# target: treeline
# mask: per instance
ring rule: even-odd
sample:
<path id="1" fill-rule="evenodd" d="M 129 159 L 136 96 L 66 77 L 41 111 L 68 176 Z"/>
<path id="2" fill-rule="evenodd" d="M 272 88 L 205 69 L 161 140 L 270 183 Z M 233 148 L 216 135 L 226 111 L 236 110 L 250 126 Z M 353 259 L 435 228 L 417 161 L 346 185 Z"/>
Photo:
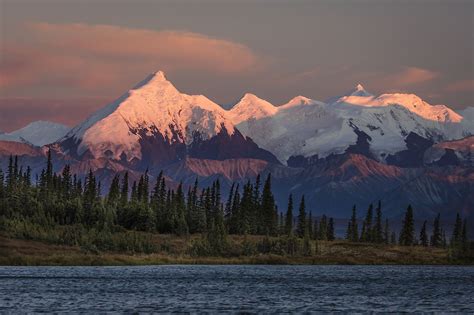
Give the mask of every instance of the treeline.
<path id="1" fill-rule="evenodd" d="M 286 218 L 278 214 L 271 185 L 271 176 L 268 175 L 263 185 L 259 175 L 253 183 L 249 181 L 241 187 L 237 184 L 233 185 L 227 198 L 222 198 L 219 180 L 214 181 L 210 187 L 199 189 L 197 179 L 194 185 L 186 190 L 181 183 L 176 187 L 170 187 L 161 172 L 154 183 L 150 183 L 150 178 L 147 171 L 136 181 L 131 182 L 127 173 L 113 178 L 107 194 L 103 195 L 101 182 L 97 180 L 92 171 L 83 179 L 72 173 L 69 165 L 65 166 L 61 173 L 55 173 L 49 151 L 46 166 L 33 182 L 30 168 L 19 166 L 18 157 L 10 157 L 6 172 L 0 171 L 0 229 L 12 232 L 14 236 L 23 238 L 49 240 L 70 245 L 95 245 L 103 249 L 121 249 L 128 246 L 123 239 L 119 242 L 110 235 L 130 231 L 170 233 L 179 235 L 200 234 L 204 235 L 205 243 L 196 245 L 206 247 L 208 252 L 221 253 L 227 245 L 227 234 L 276 236 L 284 234 L 293 235 L 293 229 L 297 236 L 330 240 L 334 239 L 334 222 L 332 218 L 323 217 L 318 225 L 312 223 L 311 215 L 307 216 L 303 197 L 299 206 L 298 222 L 293 225 L 293 214 Z M 140 240 L 140 234 L 132 234 L 131 247 L 141 249 L 145 247 L 145 240 Z M 109 245 L 103 245 L 105 239 L 110 239 Z M 289 205 L 293 208 L 291 196 Z M 296 247 L 293 243 L 289 247 Z"/>
<path id="2" fill-rule="evenodd" d="M 245 234 L 274 236 L 294 230 L 297 235 L 303 237 L 305 233 L 314 234 L 315 238 L 334 240 L 334 224 L 332 218 L 323 217 L 318 225 L 308 223 L 312 222 L 311 215 L 307 217 L 303 196 L 299 206 L 298 221 L 294 229 L 292 212 L 293 203 L 290 195 L 289 212 L 286 219 L 278 213 L 271 187 L 271 178 L 269 174 L 262 186 L 259 175 L 254 183 L 248 182 L 240 188 L 238 184 L 233 185 L 226 200 L 222 200 L 219 180 L 214 181 L 210 187 L 199 189 L 197 180 L 186 192 L 181 182 L 174 190 L 168 186 L 161 171 L 152 187 L 147 171 L 138 180 L 130 184 L 128 173 L 121 177 L 117 175 L 113 178 L 107 194 L 102 198 L 101 184 L 90 170 L 84 181 L 71 173 L 69 165 L 64 166 L 61 174 L 54 173 L 50 153 L 46 167 L 42 171 L 35 184 L 32 184 L 30 167 L 24 169 L 18 166 L 18 158 L 10 157 L 6 176 L 0 169 L 0 215 L 7 218 L 36 217 L 41 221 L 50 221 L 62 225 L 81 224 L 85 226 L 103 228 L 117 225 L 130 230 L 165 233 L 173 233 L 179 235 L 202 233 L 220 229 L 230 234 Z"/>
<path id="3" fill-rule="evenodd" d="M 316 240 L 334 241 L 335 237 L 334 219 L 323 214 L 318 221 L 306 208 L 304 196 L 295 205 L 292 194 L 288 197 L 286 213 L 279 213 L 272 190 L 271 175 L 267 176 L 263 184 L 259 175 L 254 182 L 249 181 L 243 185 L 233 184 L 227 197 L 222 199 L 219 179 L 206 188 L 199 190 L 197 179 L 192 187 L 185 189 L 182 183 L 175 187 L 169 187 L 162 172 L 152 184 L 147 171 L 136 181 L 130 182 L 128 173 L 113 178 L 107 194 L 103 195 L 101 184 L 91 170 L 83 180 L 71 172 L 70 166 L 66 165 L 60 174 L 54 173 L 51 155 L 49 151 L 46 167 L 32 183 L 31 168 L 19 166 L 17 157 L 10 157 L 6 172 L 0 171 L 0 228 L 4 230 L 15 230 L 19 234 L 23 233 L 25 238 L 35 238 L 58 226 L 68 227 L 65 232 L 55 234 L 53 239 L 60 240 L 69 245 L 84 244 L 101 244 L 108 238 L 111 245 L 101 245 L 102 249 L 149 248 L 135 231 L 166 233 L 181 235 L 200 234 L 204 236 L 202 242 L 194 244 L 193 250 L 197 253 L 221 253 L 227 245 L 227 234 L 280 236 L 281 240 L 272 245 L 269 238 L 260 247 L 261 251 L 275 247 L 284 247 L 286 252 L 302 251 L 306 253 L 311 252 L 311 241 Z M 346 239 L 353 242 L 395 243 L 395 233 L 390 231 L 387 219 L 383 220 L 380 201 L 374 215 L 372 204 L 368 209 L 359 232 L 355 206 L 347 228 Z M 418 241 L 414 236 L 413 211 L 409 206 L 399 241 L 400 245 L 428 244 L 425 223 Z M 463 247 L 467 246 L 466 220 L 463 224 L 458 215 L 452 243 Z M 440 228 L 438 215 L 430 244 L 436 247 L 447 243 Z M 132 246 L 127 245 L 126 237 L 117 239 L 110 235 L 114 233 L 131 234 Z"/>
<path id="4" fill-rule="evenodd" d="M 441 221 L 440 213 L 434 218 L 431 236 L 428 232 L 427 220 L 425 220 L 419 230 L 419 237 L 417 238 L 415 232 L 415 226 L 413 210 L 410 204 L 406 210 L 398 240 L 395 231 L 390 230 L 388 219 L 383 220 L 381 201 L 375 210 L 375 219 L 373 205 L 369 205 L 359 233 L 356 206 L 353 206 L 351 219 L 349 220 L 345 236 L 346 240 L 353 242 L 363 242 L 385 244 L 397 244 L 403 246 L 409 246 L 420 245 L 426 247 L 430 246 L 434 247 L 443 248 L 449 246 L 454 255 L 461 256 L 468 252 L 470 244 L 468 238 L 467 223 L 466 219 L 462 220 L 458 212 L 452 231 L 452 235 L 448 244 L 445 230 L 441 226 L 440 219 Z"/>

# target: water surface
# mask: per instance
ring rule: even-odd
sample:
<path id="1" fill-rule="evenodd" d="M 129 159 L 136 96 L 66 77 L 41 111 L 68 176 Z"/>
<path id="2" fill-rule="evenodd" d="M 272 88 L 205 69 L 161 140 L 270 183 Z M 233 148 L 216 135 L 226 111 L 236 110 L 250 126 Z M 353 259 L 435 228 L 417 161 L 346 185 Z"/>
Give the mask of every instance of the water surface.
<path id="1" fill-rule="evenodd" d="M 357 312 L 370 311 L 403 311 L 474 312 L 474 267 L 440 266 L 182 266 L 173 266 L 105 267 L 0 267 L 0 312 L 110 312 L 114 311 L 125 312 L 278 312 L 345 311 Z"/>

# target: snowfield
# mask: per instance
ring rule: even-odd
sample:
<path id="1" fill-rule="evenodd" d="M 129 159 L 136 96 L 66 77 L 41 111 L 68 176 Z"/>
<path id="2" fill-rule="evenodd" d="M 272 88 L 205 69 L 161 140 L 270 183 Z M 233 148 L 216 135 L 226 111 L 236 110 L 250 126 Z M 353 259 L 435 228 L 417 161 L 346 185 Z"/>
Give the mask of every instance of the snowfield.
<path id="1" fill-rule="evenodd" d="M 462 116 L 444 105 L 430 105 L 414 94 L 384 94 L 377 97 L 369 93 L 359 84 L 356 88 L 345 95 L 330 99 L 325 103 L 313 100 L 300 96 L 283 105 L 276 107 L 274 112 L 266 110 L 269 114 L 258 118 L 249 118 L 243 108 L 239 107 L 241 121 L 234 119 L 238 129 L 244 134 L 250 137 L 260 146 L 276 155 L 278 159 L 284 163 L 292 156 L 299 156 L 309 157 L 317 155 L 321 158 L 329 155 L 342 153 L 351 145 L 356 144 L 358 138 L 355 130 L 361 131 L 367 134 L 370 138 L 369 142 L 371 151 L 380 161 L 384 161 L 386 156 L 406 149 L 405 137 L 412 131 L 423 137 L 437 142 L 462 138 L 474 134 L 474 124 L 465 122 Z M 263 102 L 259 101 L 248 105 L 248 113 L 253 112 Z"/>
<path id="2" fill-rule="evenodd" d="M 55 142 L 63 137 L 70 129 L 69 127 L 64 125 L 52 122 L 44 121 L 37 121 L 31 123 L 24 127 L 18 130 L 14 131 L 10 133 L 0 133 L 0 140 L 8 141 L 19 142 L 30 144 L 34 146 L 41 146 Z"/>
<path id="3" fill-rule="evenodd" d="M 291 156 L 324 158 L 329 155 L 344 153 L 349 147 L 366 142 L 373 157 L 382 162 L 390 155 L 407 149 L 406 136 L 413 132 L 436 143 L 443 141 L 460 139 L 474 134 L 473 110 L 469 108 L 458 114 L 444 105 L 430 105 L 414 94 L 385 94 L 375 96 L 365 90 L 361 84 L 343 95 L 331 98 L 324 102 L 313 100 L 303 96 L 294 97 L 288 103 L 277 106 L 250 93 L 245 94 L 231 109 L 226 110 L 203 95 L 189 95 L 179 92 L 162 72 L 158 71 L 149 76 L 115 101 L 95 113 L 71 130 L 64 126 L 46 122 L 37 122 L 10 134 L 1 134 L 0 139 L 30 143 L 39 146 L 56 141 L 74 143 L 73 149 L 78 156 L 89 151 L 93 158 L 102 158 L 131 161 L 142 158 L 142 141 L 144 137 L 161 137 L 166 144 L 181 143 L 187 146 L 192 144 L 197 133 L 203 139 L 210 139 L 222 132 L 233 135 L 236 128 L 245 136 L 250 138 L 260 147 L 272 153 L 285 165 Z"/>
<path id="4" fill-rule="evenodd" d="M 66 135 L 65 139 L 72 138 L 80 142 L 77 154 L 81 155 L 88 149 L 95 158 L 105 157 L 119 160 L 124 153 L 128 161 L 134 158 L 141 159 L 140 135 L 137 131 L 144 132 L 150 136 L 158 132 L 170 143 L 177 141 L 188 144 L 193 141 L 193 133 L 198 131 L 205 139 L 217 135 L 224 127 L 229 134 L 233 134 L 234 126 L 227 116 L 227 112 L 218 105 L 202 95 L 188 95 L 180 93 L 166 78 L 163 72 L 158 71 L 147 78 L 117 100 L 93 115 Z"/>

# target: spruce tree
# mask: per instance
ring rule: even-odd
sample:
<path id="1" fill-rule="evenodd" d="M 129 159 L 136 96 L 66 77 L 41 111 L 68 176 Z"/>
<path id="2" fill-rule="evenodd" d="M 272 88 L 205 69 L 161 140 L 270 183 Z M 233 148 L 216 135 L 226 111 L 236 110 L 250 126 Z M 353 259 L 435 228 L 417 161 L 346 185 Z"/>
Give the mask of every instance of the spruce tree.
<path id="1" fill-rule="evenodd" d="M 225 203 L 224 215 L 224 219 L 228 226 L 230 225 L 232 214 L 232 208 L 234 196 L 235 183 L 232 183 L 232 185 L 230 189 L 226 204 Z"/>
<path id="2" fill-rule="evenodd" d="M 187 223 L 185 218 L 185 214 L 186 208 L 184 194 L 182 184 L 181 182 L 178 186 L 176 193 L 172 202 L 173 204 L 174 211 L 176 215 L 175 228 L 174 232 L 178 235 L 185 235 L 189 232 Z"/>
<path id="3" fill-rule="evenodd" d="M 276 235 L 277 227 L 277 218 L 275 215 L 275 203 L 273 194 L 271 190 L 271 176 L 269 173 L 264 185 L 261 198 L 261 214 L 263 222 L 264 231 L 261 231 L 265 234 L 272 235 Z"/>
<path id="4" fill-rule="evenodd" d="M 156 217 L 157 223 L 157 227 L 161 227 L 166 226 L 168 218 L 165 218 L 166 213 L 167 199 L 167 192 L 168 190 L 166 186 L 166 182 L 164 177 L 161 172 L 161 184 L 159 184 L 159 188 L 158 192 L 157 201 L 158 202 L 156 211 L 157 219 Z"/>
<path id="5" fill-rule="evenodd" d="M 364 242 L 366 238 L 366 221 L 364 220 L 362 224 L 362 227 L 360 236 L 359 240 L 360 242 Z"/>
<path id="6" fill-rule="evenodd" d="M 196 228 L 195 232 L 198 233 L 203 233 L 207 231 L 207 223 L 206 212 L 204 202 L 204 191 L 202 191 L 198 200 L 196 203 L 195 216 L 195 222 Z"/>
<path id="7" fill-rule="evenodd" d="M 148 169 L 146 169 L 145 174 L 144 172 L 143 179 L 142 190 L 140 194 L 141 195 L 139 199 L 142 204 L 147 205 L 148 205 L 149 201 L 149 178 Z"/>
<path id="8" fill-rule="evenodd" d="M 62 174 L 62 194 L 63 198 L 67 199 L 70 197 L 72 188 L 72 178 L 69 164 L 66 164 L 63 169 Z"/>
<path id="9" fill-rule="evenodd" d="M 373 231 L 373 241 L 377 243 L 382 243 L 383 241 L 382 219 L 382 212 L 381 201 L 379 201 L 378 204 L 378 206 L 376 210 L 376 216 L 375 223 Z"/>
<path id="10" fill-rule="evenodd" d="M 349 241 L 352 241 L 352 228 L 351 221 L 348 221 L 347 227 L 346 230 L 345 239 Z"/>
<path id="11" fill-rule="evenodd" d="M 46 184 L 49 190 L 50 189 L 52 188 L 53 168 L 52 159 L 51 153 L 51 150 L 49 148 L 47 155 L 47 161 L 46 178 Z M 17 157 L 15 157 L 15 168 L 17 168 Z"/>
<path id="12" fill-rule="evenodd" d="M 253 187 L 249 180 L 248 185 L 248 204 L 249 206 L 248 211 L 248 216 L 246 220 L 246 225 L 248 225 L 250 230 L 260 234 L 266 234 L 267 232 L 268 209 L 262 210 L 262 201 L 263 197 L 260 192 L 261 185 L 260 178 L 260 174 L 258 174 Z"/>
<path id="13" fill-rule="evenodd" d="M 456 219 L 453 228 L 453 232 L 451 240 L 451 245 L 456 246 L 457 246 L 461 243 L 462 227 L 462 221 L 460 216 L 458 212 L 456 215 Z"/>
<path id="14" fill-rule="evenodd" d="M 279 220 L 278 235 L 286 235 L 286 222 L 284 214 L 282 212 L 280 213 L 279 214 Z M 278 213 L 278 209 L 276 208 L 277 213 Z"/>
<path id="15" fill-rule="evenodd" d="M 11 155 L 10 154 L 7 170 L 6 185 L 7 191 L 12 191 L 13 189 L 14 184 L 15 180 L 14 170 L 13 163 L 13 156 Z M 44 177 L 44 169 L 42 178 L 43 179 Z M 42 180 L 42 185 L 45 181 Z"/>
<path id="16" fill-rule="evenodd" d="M 312 238 L 315 240 L 317 240 L 319 236 L 319 224 L 318 220 L 315 219 L 314 221 L 313 228 L 313 233 Z"/>
<path id="17" fill-rule="evenodd" d="M 427 221 L 425 220 L 422 226 L 420 233 L 420 245 L 425 246 L 425 247 L 428 246 L 428 238 L 426 230 L 426 227 Z"/>
<path id="18" fill-rule="evenodd" d="M 286 214 L 285 227 L 285 231 L 287 235 L 291 235 L 293 232 L 293 201 L 292 194 L 290 194 L 288 200 L 288 205 Z"/>
<path id="19" fill-rule="evenodd" d="M 112 180 L 107 198 L 107 205 L 112 208 L 116 208 L 118 205 L 120 197 L 120 190 L 119 177 L 117 174 Z"/>
<path id="20" fill-rule="evenodd" d="M 228 244 L 227 235 L 224 223 L 223 213 L 223 209 L 222 205 L 214 212 L 214 217 L 211 221 L 211 226 L 209 231 L 207 240 L 208 240 L 212 253 L 218 255 L 222 255 L 227 249 Z"/>
<path id="21" fill-rule="evenodd" d="M 319 225 L 318 233 L 319 235 L 318 239 L 321 240 L 327 240 L 328 232 L 328 225 L 327 218 L 325 214 L 323 214 L 320 220 Z"/>
<path id="22" fill-rule="evenodd" d="M 438 212 L 438 214 L 434 220 L 433 226 L 433 230 L 430 243 L 431 243 L 431 246 L 436 247 L 441 247 L 442 245 L 442 233 L 440 223 L 440 215 Z"/>
<path id="23" fill-rule="evenodd" d="M 307 231 L 309 236 L 312 236 L 313 234 L 313 221 L 312 212 L 310 212 L 309 215 L 307 223 L 307 230 L 309 231 Z"/>
<path id="24" fill-rule="evenodd" d="M 125 172 L 124 176 L 122 180 L 121 193 L 121 202 L 122 206 L 125 206 L 127 204 L 128 200 L 129 187 L 128 178 L 128 172 Z"/>
<path id="25" fill-rule="evenodd" d="M 327 240 L 330 241 L 334 241 L 335 239 L 335 234 L 334 221 L 332 217 L 330 217 L 329 220 L 327 228 Z"/>
<path id="26" fill-rule="evenodd" d="M 352 214 L 350 222 L 351 230 L 352 235 L 351 233 L 350 239 L 351 241 L 356 242 L 359 240 L 358 229 L 357 217 L 356 212 L 356 206 L 354 205 L 352 210 Z"/>
<path id="27" fill-rule="evenodd" d="M 363 223 L 363 227 L 361 235 L 361 241 L 366 242 L 372 242 L 373 240 L 372 220 L 373 216 L 373 206 L 374 205 L 370 204 L 367 211 L 366 217 Z"/>
<path id="28" fill-rule="evenodd" d="M 93 173 L 90 169 L 85 185 L 83 198 L 84 210 L 85 211 L 84 216 L 85 223 L 88 225 L 94 225 L 98 220 L 98 214 L 99 216 L 98 209 L 99 209 L 97 205 L 99 195 L 98 194 L 96 179 Z"/>
<path id="29" fill-rule="evenodd" d="M 186 207 L 187 209 L 186 220 L 188 225 L 189 233 L 193 234 L 197 232 L 198 230 L 198 198 L 197 194 L 198 188 L 198 180 L 196 177 L 193 188 L 190 187 L 188 191 L 188 195 Z"/>
<path id="30" fill-rule="evenodd" d="M 243 222 L 241 210 L 241 199 L 239 189 L 239 185 L 237 185 L 234 194 L 231 207 L 231 214 L 229 220 L 229 233 L 234 234 L 240 234 L 243 232 L 242 223 Z"/>
<path id="31" fill-rule="evenodd" d="M 159 231 L 161 230 L 162 214 L 162 208 L 163 204 L 161 199 L 160 201 L 161 183 L 161 181 L 163 176 L 163 172 L 161 170 L 160 172 L 155 183 L 151 196 L 150 201 L 150 206 L 153 212 L 154 212 L 155 220 L 155 228 L 158 232 Z"/>
<path id="32" fill-rule="evenodd" d="M 138 200 L 138 193 L 137 182 L 135 181 L 133 181 L 131 191 L 130 201 L 133 203 L 136 203 Z"/>
<path id="33" fill-rule="evenodd" d="M 304 195 L 303 195 L 300 203 L 298 217 L 296 233 L 298 237 L 304 237 L 305 232 L 307 225 L 306 213 L 305 206 L 305 200 Z"/>
<path id="34" fill-rule="evenodd" d="M 403 246 L 410 246 L 414 244 L 414 229 L 413 210 L 411 206 L 412 205 L 409 205 L 405 214 L 405 217 L 403 221 L 401 233 L 400 232 L 399 244 Z"/>
<path id="35" fill-rule="evenodd" d="M 5 196 L 4 178 L 4 175 L 2 170 L 0 168 L 0 201 L 3 201 L 3 199 Z"/>

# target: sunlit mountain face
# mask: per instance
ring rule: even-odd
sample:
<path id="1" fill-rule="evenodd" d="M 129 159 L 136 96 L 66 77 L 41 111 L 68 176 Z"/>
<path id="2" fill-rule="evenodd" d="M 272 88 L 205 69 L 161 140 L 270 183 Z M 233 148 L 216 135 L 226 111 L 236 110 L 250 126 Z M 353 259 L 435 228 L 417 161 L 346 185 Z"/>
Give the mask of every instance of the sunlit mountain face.
<path id="1" fill-rule="evenodd" d="M 272 173 L 282 206 L 288 193 L 304 194 L 315 212 L 332 209 L 334 215 L 343 217 L 349 214 L 352 204 L 366 205 L 377 200 L 386 201 L 393 217 L 398 215 L 408 203 L 430 213 L 460 211 L 472 211 L 474 203 L 473 196 L 465 192 L 472 189 L 474 177 L 472 155 L 474 127 L 470 116 L 457 113 L 444 105 L 431 105 L 414 94 L 391 94 L 373 95 L 360 84 L 348 92 L 322 102 L 298 95 L 286 103 L 275 105 L 248 92 L 228 110 L 202 95 L 188 95 L 181 92 L 168 80 L 162 70 L 151 74 L 117 99 L 96 112 L 73 128 L 45 122 L 33 123 L 18 131 L 0 135 L 0 154 L 4 157 L 18 154 L 21 162 L 30 164 L 37 174 L 43 166 L 47 151 L 51 149 L 58 172 L 66 163 L 81 177 L 91 169 L 99 174 L 105 191 L 113 175 L 127 172 L 136 177 L 146 170 L 155 177 L 162 169 L 170 180 L 192 185 L 197 177 L 204 187 L 211 179 L 220 178 L 227 190 L 233 182 L 244 182 L 261 174 Z"/>

